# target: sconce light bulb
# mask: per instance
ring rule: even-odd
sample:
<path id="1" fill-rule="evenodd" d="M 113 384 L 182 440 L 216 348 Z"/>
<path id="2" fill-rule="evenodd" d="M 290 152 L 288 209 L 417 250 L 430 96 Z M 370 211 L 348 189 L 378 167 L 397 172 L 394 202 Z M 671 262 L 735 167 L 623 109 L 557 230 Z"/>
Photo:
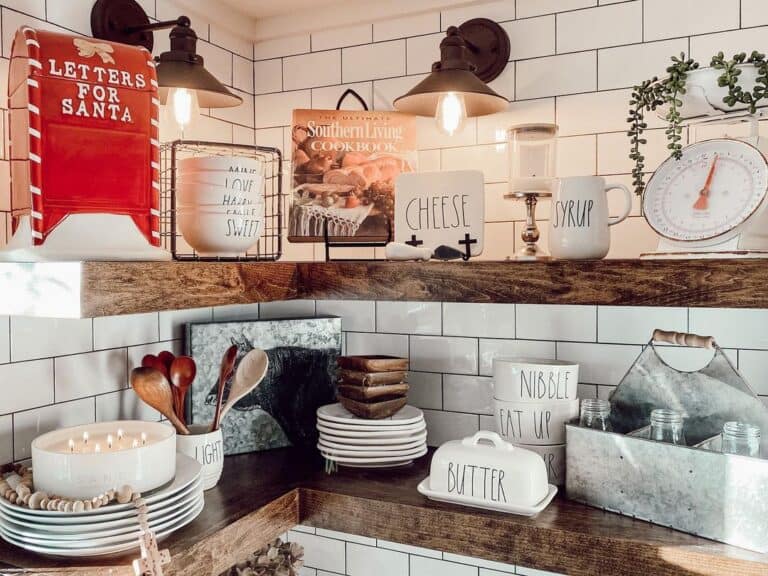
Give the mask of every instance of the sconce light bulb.
<path id="1" fill-rule="evenodd" d="M 437 106 L 436 115 L 435 114 L 438 127 L 444 134 L 451 136 L 458 132 L 462 127 L 466 119 L 466 106 L 464 97 L 462 94 L 454 92 L 446 92 L 440 96 Z"/>
<path id="2" fill-rule="evenodd" d="M 178 87 L 169 89 L 166 107 L 169 120 L 183 133 L 190 125 L 199 114 L 199 104 L 196 90 Z"/>

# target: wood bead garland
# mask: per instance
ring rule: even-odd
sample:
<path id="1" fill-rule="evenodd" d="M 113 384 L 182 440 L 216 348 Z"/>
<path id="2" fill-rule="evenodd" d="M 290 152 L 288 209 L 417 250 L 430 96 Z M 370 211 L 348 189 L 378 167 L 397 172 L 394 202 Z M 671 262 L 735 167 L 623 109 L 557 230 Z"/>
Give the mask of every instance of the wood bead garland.
<path id="1" fill-rule="evenodd" d="M 116 489 L 111 489 L 88 500 L 66 498 L 48 494 L 43 491 L 34 491 L 32 469 L 25 466 L 16 464 L 7 466 L 0 469 L 0 498 L 14 504 L 35 510 L 39 510 L 78 513 L 95 510 L 111 503 L 126 504 L 139 499 L 141 495 L 130 486 L 124 485 Z"/>

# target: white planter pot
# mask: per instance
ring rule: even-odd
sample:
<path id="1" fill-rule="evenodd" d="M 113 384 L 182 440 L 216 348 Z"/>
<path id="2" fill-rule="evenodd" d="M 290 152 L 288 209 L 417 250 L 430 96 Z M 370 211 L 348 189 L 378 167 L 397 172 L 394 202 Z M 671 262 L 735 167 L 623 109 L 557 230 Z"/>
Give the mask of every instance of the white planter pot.
<path id="1" fill-rule="evenodd" d="M 748 105 L 738 103 L 731 108 L 722 100 L 728 93 L 728 88 L 719 86 L 717 79 L 723 72 L 710 67 L 706 67 L 689 72 L 686 82 L 686 94 L 677 96 L 683 103 L 679 110 L 684 120 L 700 117 L 719 116 L 731 112 L 742 112 L 748 110 Z M 745 92 L 752 92 L 759 71 L 750 63 L 738 66 L 742 71 L 739 77 L 739 84 Z M 656 109 L 657 116 L 664 118 L 668 111 L 668 106 L 663 106 Z M 758 107 L 768 106 L 768 101 L 762 100 Z"/>

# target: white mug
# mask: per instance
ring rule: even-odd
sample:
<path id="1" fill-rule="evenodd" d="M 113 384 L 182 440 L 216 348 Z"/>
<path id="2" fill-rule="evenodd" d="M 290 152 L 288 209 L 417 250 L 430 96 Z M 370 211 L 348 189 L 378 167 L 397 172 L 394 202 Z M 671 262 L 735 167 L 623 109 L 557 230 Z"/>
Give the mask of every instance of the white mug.
<path id="1" fill-rule="evenodd" d="M 632 194 L 626 186 L 619 184 L 606 185 L 605 178 L 598 176 L 578 176 L 559 179 L 552 196 L 549 228 L 549 251 L 554 258 L 567 259 L 602 259 L 608 254 L 610 246 L 610 235 L 609 226 L 617 224 L 627 218 L 632 207 Z M 613 189 L 621 189 L 625 192 L 626 205 L 621 215 L 617 217 L 609 217 L 608 213 L 607 192 Z"/>

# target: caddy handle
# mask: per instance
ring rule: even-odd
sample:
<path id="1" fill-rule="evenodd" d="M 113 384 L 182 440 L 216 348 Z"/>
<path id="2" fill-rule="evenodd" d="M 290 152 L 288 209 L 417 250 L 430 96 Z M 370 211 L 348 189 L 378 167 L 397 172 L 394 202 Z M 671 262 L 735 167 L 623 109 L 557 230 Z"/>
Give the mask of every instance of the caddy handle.
<path id="1" fill-rule="evenodd" d="M 652 341 L 678 345 L 697 348 L 714 349 L 716 344 L 713 336 L 703 336 L 690 333 L 686 333 L 656 329 L 653 333 L 652 337 Z"/>

